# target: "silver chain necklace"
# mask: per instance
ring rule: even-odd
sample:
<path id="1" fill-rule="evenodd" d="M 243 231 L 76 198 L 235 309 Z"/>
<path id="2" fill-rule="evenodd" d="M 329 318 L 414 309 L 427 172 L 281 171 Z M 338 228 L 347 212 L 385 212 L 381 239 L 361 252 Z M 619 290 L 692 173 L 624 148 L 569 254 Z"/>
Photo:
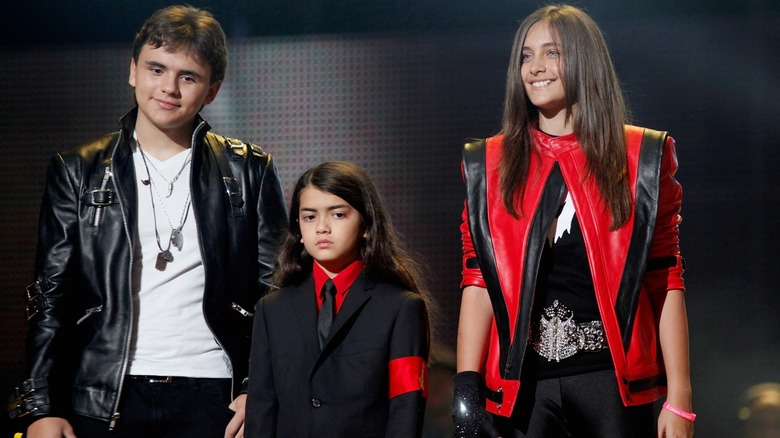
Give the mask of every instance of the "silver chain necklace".
<path id="1" fill-rule="evenodd" d="M 181 168 L 170 182 L 156 167 L 152 161 L 148 162 L 144 159 L 145 166 L 147 166 L 147 174 L 148 172 L 148 165 L 150 165 L 155 172 L 167 183 L 167 187 L 168 191 L 165 198 L 168 198 L 172 195 L 174 184 L 179 178 L 188 164 L 190 163 L 191 159 L 192 149 L 189 149 L 188 156 L 185 160 Z M 135 142 L 138 142 L 137 137 Z M 140 143 L 139 148 L 140 150 Z"/>
<path id="2" fill-rule="evenodd" d="M 183 239 L 182 228 L 188 217 L 189 210 L 189 206 L 191 202 L 191 192 L 188 192 L 186 200 L 178 226 L 174 226 L 168 214 L 161 196 L 154 181 L 152 179 L 149 170 L 149 163 L 138 139 L 135 138 L 147 175 L 148 180 L 142 180 L 143 184 L 149 186 L 151 203 L 152 207 L 156 241 L 160 251 L 158 254 L 155 266 L 157 270 L 164 271 L 169 263 L 175 260 L 170 249 L 172 245 L 181 251 L 183 244 Z M 156 210 L 154 199 L 155 194 L 161 205 L 164 214 L 172 230 L 166 249 L 162 248 L 159 232 L 157 225 Z M 168 197 L 172 194 L 172 184 L 179 178 L 187 164 L 191 161 L 191 157 L 188 157 L 181 169 L 174 179 L 170 182 L 163 178 L 168 185 L 169 189 Z"/>

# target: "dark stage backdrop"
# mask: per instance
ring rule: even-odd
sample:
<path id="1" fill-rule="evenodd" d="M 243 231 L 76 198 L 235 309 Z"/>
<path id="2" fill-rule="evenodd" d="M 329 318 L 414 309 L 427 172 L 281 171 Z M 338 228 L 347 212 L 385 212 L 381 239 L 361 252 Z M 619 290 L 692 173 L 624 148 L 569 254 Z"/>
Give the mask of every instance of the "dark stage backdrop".
<path id="1" fill-rule="evenodd" d="M 779 243 L 777 225 L 780 218 L 778 178 L 780 121 L 775 110 L 780 97 L 776 80 L 779 69 L 777 13 L 657 17 L 634 14 L 629 19 L 607 10 L 593 14 L 605 32 L 638 124 L 671 132 L 678 142 L 679 178 L 684 187 L 682 248 L 687 264 L 687 281 L 697 436 L 737 436 L 739 395 L 750 384 L 780 379 L 780 298 L 775 254 Z M 489 136 L 499 129 L 505 74 L 514 27 L 484 26 L 396 32 L 231 38 L 228 75 L 217 100 L 203 111 L 216 132 L 259 143 L 275 156 L 288 196 L 295 180 L 307 167 L 327 159 L 351 160 L 364 167 L 376 182 L 410 248 L 427 264 L 427 282 L 440 306 L 436 342 L 452 349 L 459 302 L 460 239 L 458 230 L 463 197 L 458 160 L 464 138 Z M 25 324 L 23 290 L 32 279 L 38 210 L 49 156 L 116 129 L 116 119 L 132 106 L 132 93 L 127 81 L 131 46 L 127 43 L 7 46 L 0 53 L 0 128 L 5 153 L 0 165 L 0 392 L 7 393 L 23 376 Z"/>

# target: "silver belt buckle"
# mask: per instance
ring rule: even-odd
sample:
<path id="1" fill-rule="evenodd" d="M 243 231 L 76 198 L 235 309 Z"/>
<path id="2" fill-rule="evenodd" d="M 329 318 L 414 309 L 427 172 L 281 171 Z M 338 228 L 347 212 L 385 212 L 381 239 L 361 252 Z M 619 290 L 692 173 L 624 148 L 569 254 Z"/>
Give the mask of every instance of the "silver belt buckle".
<path id="1" fill-rule="evenodd" d="M 609 348 L 606 342 L 602 321 L 591 321 L 579 323 L 575 320 L 573 312 L 556 299 L 553 304 L 543 309 L 536 330 L 531 331 L 531 343 L 536 353 L 550 361 L 554 360 L 559 362 L 581 351 L 594 352 Z"/>

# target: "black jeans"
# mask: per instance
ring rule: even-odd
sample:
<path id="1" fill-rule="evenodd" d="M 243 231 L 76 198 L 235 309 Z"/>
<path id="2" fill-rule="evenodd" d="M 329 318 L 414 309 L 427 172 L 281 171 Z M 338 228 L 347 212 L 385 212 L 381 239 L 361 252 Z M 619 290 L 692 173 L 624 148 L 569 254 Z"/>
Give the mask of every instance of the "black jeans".
<path id="1" fill-rule="evenodd" d="M 143 438 L 206 437 L 224 437 L 225 428 L 234 414 L 228 407 L 231 401 L 231 379 L 191 378 L 176 378 L 170 383 L 151 383 L 147 380 L 128 376 L 125 381 L 125 385 L 120 403 L 120 417 L 114 430 L 108 430 L 108 423 L 79 415 L 74 415 L 71 422 L 78 437 Z"/>
<path id="2" fill-rule="evenodd" d="M 656 424 L 653 403 L 625 408 L 619 394 L 614 370 L 606 370 L 565 377 L 523 382 L 517 403 L 511 418 L 494 416 L 495 423 L 503 438 L 570 438 L 574 437 L 615 438 L 629 437 L 636 438 L 656 438 Z"/>

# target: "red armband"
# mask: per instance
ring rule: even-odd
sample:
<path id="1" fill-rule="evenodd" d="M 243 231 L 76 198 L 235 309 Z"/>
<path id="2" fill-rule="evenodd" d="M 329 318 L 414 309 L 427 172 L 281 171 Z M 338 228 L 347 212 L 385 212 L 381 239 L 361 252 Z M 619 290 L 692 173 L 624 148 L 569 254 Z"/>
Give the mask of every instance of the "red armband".
<path id="1" fill-rule="evenodd" d="M 389 361 L 389 399 L 408 392 L 421 390 L 424 398 L 427 398 L 428 383 L 427 380 L 427 363 L 422 357 L 416 356 L 408 356 Z"/>

